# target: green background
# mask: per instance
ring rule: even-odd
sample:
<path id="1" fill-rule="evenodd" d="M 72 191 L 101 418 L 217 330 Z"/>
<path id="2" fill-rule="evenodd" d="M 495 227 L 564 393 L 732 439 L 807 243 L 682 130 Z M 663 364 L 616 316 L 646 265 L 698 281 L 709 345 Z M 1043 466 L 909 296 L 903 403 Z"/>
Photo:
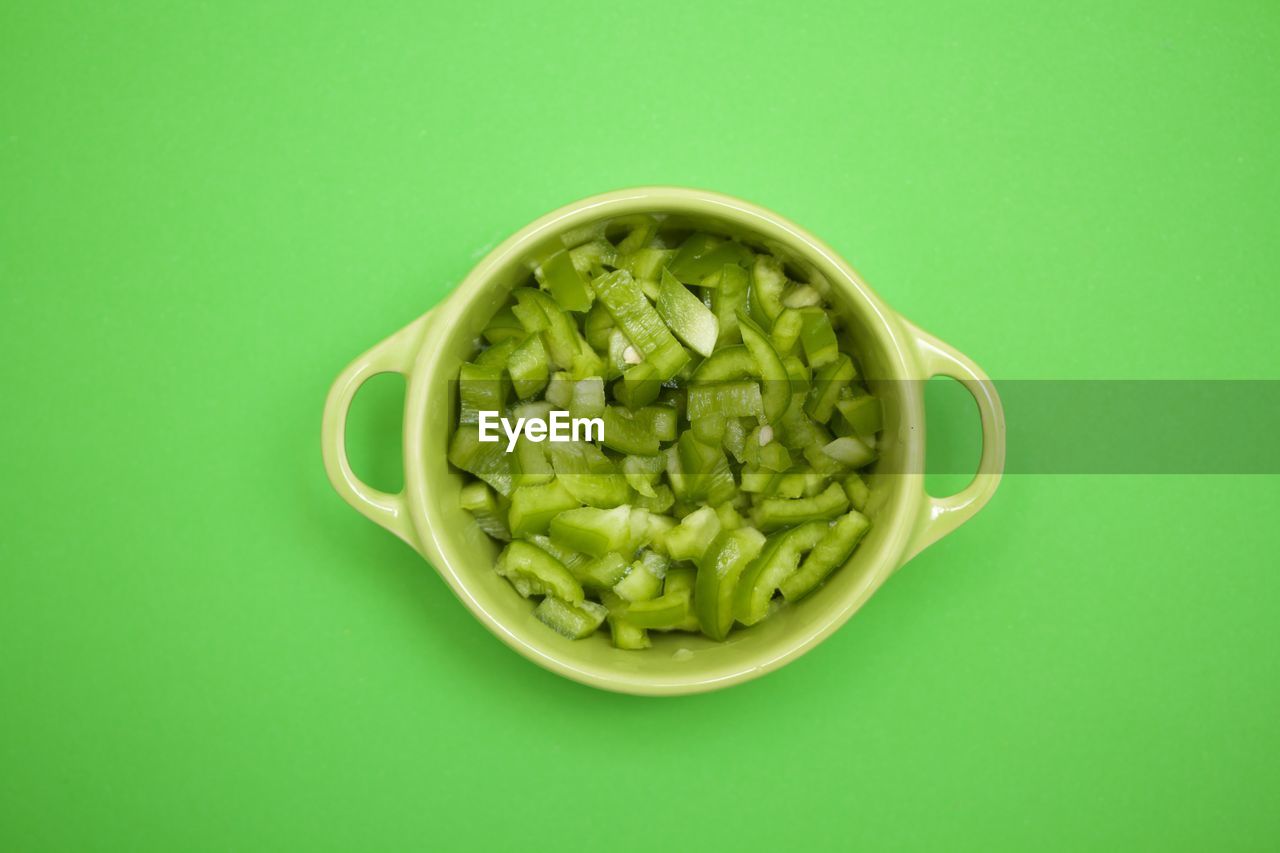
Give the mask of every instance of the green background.
<path id="1" fill-rule="evenodd" d="M 1273 849 L 1280 841 L 1280 583 L 1275 549 L 1276 477 L 1009 477 L 986 512 L 905 567 L 856 618 L 818 649 L 772 676 L 716 694 L 660 701 L 605 694 L 556 677 L 519 658 L 477 624 L 418 556 L 346 507 L 329 489 L 319 461 L 320 408 L 329 382 L 352 357 L 436 303 L 490 246 L 550 208 L 605 189 L 661 182 L 720 190 L 774 208 L 832 243 L 894 307 L 1002 378 L 1276 378 L 1280 200 L 1280 5 L 1205 3 L 655 3 L 611 5 L 264 3 L 2 4 L 0 39 L 0 849 L 921 849 Z M 393 379 L 361 396 L 353 456 L 371 480 L 395 485 L 398 389 Z M 975 418 L 963 409 L 941 428 L 972 437 Z"/>

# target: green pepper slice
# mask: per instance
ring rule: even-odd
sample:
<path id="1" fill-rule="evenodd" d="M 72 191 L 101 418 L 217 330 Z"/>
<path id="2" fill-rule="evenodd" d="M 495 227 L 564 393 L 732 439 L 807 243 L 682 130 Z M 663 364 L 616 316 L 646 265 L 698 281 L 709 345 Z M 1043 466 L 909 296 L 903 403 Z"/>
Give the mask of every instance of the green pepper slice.
<path id="1" fill-rule="evenodd" d="M 569 492 L 558 479 L 542 485 L 526 486 L 515 489 L 511 496 L 511 505 L 507 513 L 512 536 L 523 537 L 547 532 L 553 519 L 562 512 L 580 507 L 582 503 Z"/>
<path id="2" fill-rule="evenodd" d="M 630 526 L 631 506 L 624 504 L 611 509 L 585 507 L 561 512 L 550 521 L 550 532 L 552 540 L 563 547 L 598 557 L 612 551 L 622 551 L 630 539 Z"/>
<path id="3" fill-rule="evenodd" d="M 703 303 L 669 272 L 664 269 L 659 287 L 656 310 L 673 334 L 680 340 L 704 357 L 711 356 L 719 333 L 717 318 Z"/>
<path id="4" fill-rule="evenodd" d="M 771 424 L 780 421 L 792 403 L 792 391 L 790 378 L 780 357 L 764 332 L 751 318 L 740 312 L 738 318 L 743 341 L 756 361 L 762 386 L 761 390 L 765 418 Z"/>
<path id="5" fill-rule="evenodd" d="M 770 602 L 781 583 L 796 571 L 801 555 L 816 546 L 828 531 L 827 523 L 820 521 L 814 521 L 776 533 L 769 537 L 760 554 L 743 572 L 735 592 L 734 613 L 736 620 L 748 626 L 758 623 L 768 614 Z"/>
<path id="6" fill-rule="evenodd" d="M 576 640 L 589 636 L 599 628 L 608 614 L 606 607 L 593 601 L 583 600 L 575 602 L 569 602 L 552 595 L 547 595 L 534 610 L 535 617 L 567 638 Z"/>
<path id="7" fill-rule="evenodd" d="M 798 600 L 808 594 L 834 570 L 846 562 L 871 526 L 870 521 L 856 509 L 839 518 L 825 532 L 824 536 L 815 546 L 798 570 L 781 582 L 780 589 L 785 599 L 789 602 Z"/>
<path id="8" fill-rule="evenodd" d="M 732 531 L 722 532 L 708 548 L 698 566 L 694 604 L 701 630 L 709 637 L 721 641 L 728 635 L 734 620 L 734 596 L 742 571 L 758 556 L 765 544 L 765 537 L 752 527 L 743 527 Z"/>
<path id="9" fill-rule="evenodd" d="M 838 484 L 832 483 L 821 493 L 815 496 L 791 499 L 783 498 L 766 498 L 757 505 L 753 513 L 753 519 L 757 527 L 766 532 L 815 520 L 828 520 L 844 512 L 849 506 L 848 496 Z"/>
<path id="10" fill-rule="evenodd" d="M 524 541 L 516 540 L 508 544 L 498 559 L 498 573 L 512 580 L 514 585 L 518 580 L 532 594 L 552 595 L 570 602 L 581 602 L 584 598 L 582 587 L 562 563 L 546 551 Z"/>

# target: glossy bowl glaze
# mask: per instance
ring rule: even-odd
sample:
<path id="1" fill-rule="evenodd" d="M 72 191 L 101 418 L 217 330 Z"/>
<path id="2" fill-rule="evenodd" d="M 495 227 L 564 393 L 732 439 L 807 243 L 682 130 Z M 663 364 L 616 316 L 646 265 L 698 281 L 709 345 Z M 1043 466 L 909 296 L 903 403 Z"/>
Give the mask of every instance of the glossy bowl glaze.
<path id="1" fill-rule="evenodd" d="M 429 561 L 478 620 L 513 649 L 543 667 L 588 685 L 633 694 L 672 695 L 717 689 L 754 678 L 792 661 L 836 630 L 907 560 L 972 517 L 990 498 L 999 484 L 1004 458 L 1004 422 L 999 400 L 989 380 L 967 357 L 896 315 L 833 250 L 788 220 L 755 205 L 713 192 L 651 186 L 590 197 L 548 214 L 520 230 L 485 257 L 441 304 L 360 356 L 336 379 L 326 403 L 322 428 L 323 461 L 334 488 L 357 510 L 400 537 Z M 462 362 L 471 357 L 478 334 L 515 285 L 528 280 L 530 261 L 558 245 L 561 233 L 599 221 L 636 213 L 663 214 L 769 247 L 822 287 L 840 315 L 871 390 L 883 398 L 885 418 L 879 461 L 868 480 L 872 494 L 866 511 L 874 526 L 851 560 L 815 593 L 750 629 L 739 629 L 721 644 L 687 633 L 653 633 L 653 647 L 639 652 L 613 649 L 606 630 L 580 642 L 565 639 L 533 618 L 533 603 L 521 598 L 492 568 L 499 549 L 457 504 L 463 478 L 448 465 L 446 453 L 456 406 L 453 381 Z M 345 416 L 359 385 L 375 374 L 394 371 L 404 375 L 407 387 L 403 429 L 404 491 L 393 495 L 369 487 L 355 476 L 345 456 Z M 981 421 L 984 446 L 976 477 L 963 491 L 945 498 L 930 497 L 924 489 L 925 420 L 922 384 L 935 374 L 956 378 L 975 396 Z"/>

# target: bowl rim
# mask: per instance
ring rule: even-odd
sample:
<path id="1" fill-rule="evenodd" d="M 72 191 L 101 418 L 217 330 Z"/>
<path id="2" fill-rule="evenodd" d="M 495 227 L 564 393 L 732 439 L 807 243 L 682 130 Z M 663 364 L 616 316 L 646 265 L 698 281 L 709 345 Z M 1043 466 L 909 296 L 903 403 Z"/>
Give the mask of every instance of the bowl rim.
<path id="1" fill-rule="evenodd" d="M 922 474 L 895 474 L 904 481 L 882 515 L 890 520 L 879 560 L 825 617 L 801 623 L 794 636 L 775 653 L 754 655 L 714 677 L 649 676 L 602 667 L 582 667 L 560 658 L 551 642 L 544 644 L 520 635 L 483 607 L 469 588 L 465 573 L 437 532 L 443 525 L 428 487 L 425 428 L 430 389 L 436 385 L 443 361 L 440 348 L 428 346 L 435 330 L 455 327 L 493 277 L 520 260 L 529 247 L 545 237 L 594 220 L 647 212 L 711 216 L 744 227 L 784 244 L 816 266 L 835 288 L 862 304 L 870 327 L 887 353 L 888 380 L 928 378 L 904 322 L 865 282 L 852 266 L 826 244 L 785 217 L 750 202 L 716 192 L 668 186 L 649 186 L 614 191 L 584 198 L 550 212 L 521 228 L 488 253 L 430 314 L 419 337 L 406 388 L 404 430 L 405 497 L 410 519 L 422 552 L 477 619 L 512 649 L 540 666 L 581 683 L 608 690 L 639 695 L 679 695 L 719 689 L 764 675 L 800 657 L 838 630 L 899 567 L 920 517 L 925 497 Z M 903 423 L 913 425 L 902 436 L 907 471 L 923 471 L 924 437 L 923 395 L 916 381 L 901 396 Z"/>

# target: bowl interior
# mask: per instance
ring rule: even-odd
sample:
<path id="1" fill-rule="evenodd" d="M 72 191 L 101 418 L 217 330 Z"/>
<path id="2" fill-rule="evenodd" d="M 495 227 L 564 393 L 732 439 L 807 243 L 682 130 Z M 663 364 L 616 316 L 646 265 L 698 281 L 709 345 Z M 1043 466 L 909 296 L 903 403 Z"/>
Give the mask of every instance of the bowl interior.
<path id="1" fill-rule="evenodd" d="M 841 624 L 895 569 L 916 514 L 919 488 L 911 478 L 872 470 L 868 514 L 874 525 L 852 560 L 805 600 L 784 608 L 759 625 L 734 631 L 724 643 L 691 634 L 651 632 L 653 647 L 639 652 L 613 649 L 606 629 L 580 642 L 562 638 L 532 617 L 534 603 L 521 598 L 492 568 L 499 549 L 457 505 L 463 477 L 447 465 L 446 452 L 457 405 L 454 381 L 460 364 L 473 356 L 480 330 L 505 301 L 511 288 L 529 280 L 531 261 L 557 249 L 564 230 L 641 211 L 671 217 L 669 222 L 733 237 L 774 251 L 790 265 L 791 273 L 823 289 L 845 325 L 840 337 L 855 355 L 872 391 L 883 398 L 885 418 L 878 469 L 907 471 L 908 456 L 921 451 L 923 432 L 918 383 L 897 381 L 911 376 L 895 317 L 829 250 L 783 220 L 737 201 L 701 194 L 674 199 L 630 198 L 545 218 L 498 247 L 436 311 L 413 376 L 406 411 L 406 466 L 406 484 L 424 550 L 461 598 L 499 637 L 536 662 L 581 681 L 615 690 L 657 694 L 711 689 L 765 672 L 802 653 Z"/>

